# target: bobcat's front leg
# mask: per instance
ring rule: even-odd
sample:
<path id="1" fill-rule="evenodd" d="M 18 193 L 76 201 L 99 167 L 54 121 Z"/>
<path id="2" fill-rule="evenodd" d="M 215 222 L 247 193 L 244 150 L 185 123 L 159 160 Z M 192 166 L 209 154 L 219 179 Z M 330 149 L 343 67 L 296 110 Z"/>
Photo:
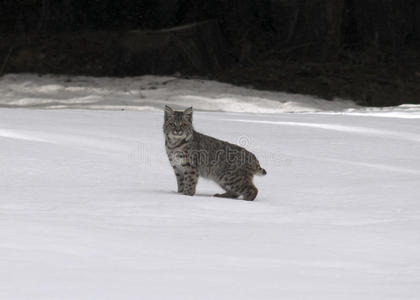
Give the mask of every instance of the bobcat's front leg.
<path id="1" fill-rule="evenodd" d="M 195 194 L 197 182 L 198 182 L 198 173 L 194 168 L 190 167 L 184 169 L 184 192 L 183 190 L 184 195 L 189 195 L 191 196 Z"/>
<path id="2" fill-rule="evenodd" d="M 175 167 L 174 166 L 174 170 L 177 182 L 178 192 L 179 193 L 183 193 L 184 191 L 184 174 L 183 170 L 179 169 Z"/>

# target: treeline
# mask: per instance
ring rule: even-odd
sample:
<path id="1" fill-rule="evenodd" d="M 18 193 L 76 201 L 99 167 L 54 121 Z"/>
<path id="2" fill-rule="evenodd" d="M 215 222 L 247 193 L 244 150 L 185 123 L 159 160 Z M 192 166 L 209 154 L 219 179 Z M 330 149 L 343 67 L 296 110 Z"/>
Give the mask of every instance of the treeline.
<path id="1" fill-rule="evenodd" d="M 1 0 L 0 5 L 0 32 L 19 34 L 70 32 L 92 30 L 156 29 L 175 26 L 203 20 L 214 19 L 218 20 L 230 40 L 235 43 L 260 42 L 264 40 L 279 46 L 296 45 L 302 49 L 311 50 L 321 47 L 323 51 L 327 49 L 341 47 L 383 47 L 397 54 L 406 45 L 420 38 L 420 0 L 414 0 L 242 0 L 208 0 L 204 1 L 190 0 L 56 0 Z"/>
<path id="2" fill-rule="evenodd" d="M 44 33 L 70 31 L 115 29 L 129 29 L 143 27 L 154 27 L 158 16 L 156 14 L 156 1 L 152 0 L 123 0 L 119 1 L 103 0 L 88 0 L 84 1 L 76 0 L 2 0 L 0 6 L 0 10 L 2 18 L 0 25 L 1 32 L 26 33 L 33 33 L 40 32 Z"/>
<path id="3" fill-rule="evenodd" d="M 127 76 L 147 74 L 170 74 L 197 75 L 241 85 L 315 95 L 325 98 L 351 98 L 364 105 L 384 106 L 405 103 L 420 103 L 420 0 L 160 0 L 0 0 L 0 75 L 19 72 L 80 74 L 98 76 Z"/>

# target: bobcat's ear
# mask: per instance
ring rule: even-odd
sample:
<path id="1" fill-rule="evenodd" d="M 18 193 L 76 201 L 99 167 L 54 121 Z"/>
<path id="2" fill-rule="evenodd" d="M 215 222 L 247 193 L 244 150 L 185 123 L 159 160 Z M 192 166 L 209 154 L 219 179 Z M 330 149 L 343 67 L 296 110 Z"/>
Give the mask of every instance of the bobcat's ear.
<path id="1" fill-rule="evenodd" d="M 165 105 L 165 111 L 164 115 L 166 120 L 169 116 L 170 116 L 174 114 L 174 110 L 170 107 L 167 105 Z"/>
<path id="2" fill-rule="evenodd" d="M 192 123 L 192 117 L 193 109 L 194 108 L 190 107 L 188 108 L 183 112 L 184 116 L 185 119 L 191 123 Z"/>

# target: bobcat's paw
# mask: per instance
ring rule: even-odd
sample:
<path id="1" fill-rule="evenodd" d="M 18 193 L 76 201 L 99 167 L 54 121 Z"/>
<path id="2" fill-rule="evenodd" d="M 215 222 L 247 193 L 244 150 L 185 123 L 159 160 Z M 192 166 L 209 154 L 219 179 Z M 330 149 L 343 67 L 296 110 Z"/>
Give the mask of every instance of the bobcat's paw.
<path id="1" fill-rule="evenodd" d="M 188 190 L 184 190 L 183 193 L 184 195 L 193 196 L 195 193 L 195 191 Z"/>

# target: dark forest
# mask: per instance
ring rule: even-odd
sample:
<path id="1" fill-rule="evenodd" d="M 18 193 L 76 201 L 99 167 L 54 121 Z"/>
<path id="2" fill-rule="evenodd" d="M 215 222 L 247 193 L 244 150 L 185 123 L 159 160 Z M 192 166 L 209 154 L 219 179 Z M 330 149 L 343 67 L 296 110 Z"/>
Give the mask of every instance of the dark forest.
<path id="1" fill-rule="evenodd" d="M 208 78 L 261 89 L 279 90 L 315 95 L 329 99 L 337 97 L 352 99 L 363 105 L 384 106 L 405 103 L 420 103 L 420 0 L 259 0 L 209 0 L 205 1 L 179 0 L 154 1 L 150 0 L 19 0 L 2 0 L 0 4 L 0 74 L 24 72 L 91 75 L 98 76 L 130 76 L 148 74 L 175 74 Z"/>

